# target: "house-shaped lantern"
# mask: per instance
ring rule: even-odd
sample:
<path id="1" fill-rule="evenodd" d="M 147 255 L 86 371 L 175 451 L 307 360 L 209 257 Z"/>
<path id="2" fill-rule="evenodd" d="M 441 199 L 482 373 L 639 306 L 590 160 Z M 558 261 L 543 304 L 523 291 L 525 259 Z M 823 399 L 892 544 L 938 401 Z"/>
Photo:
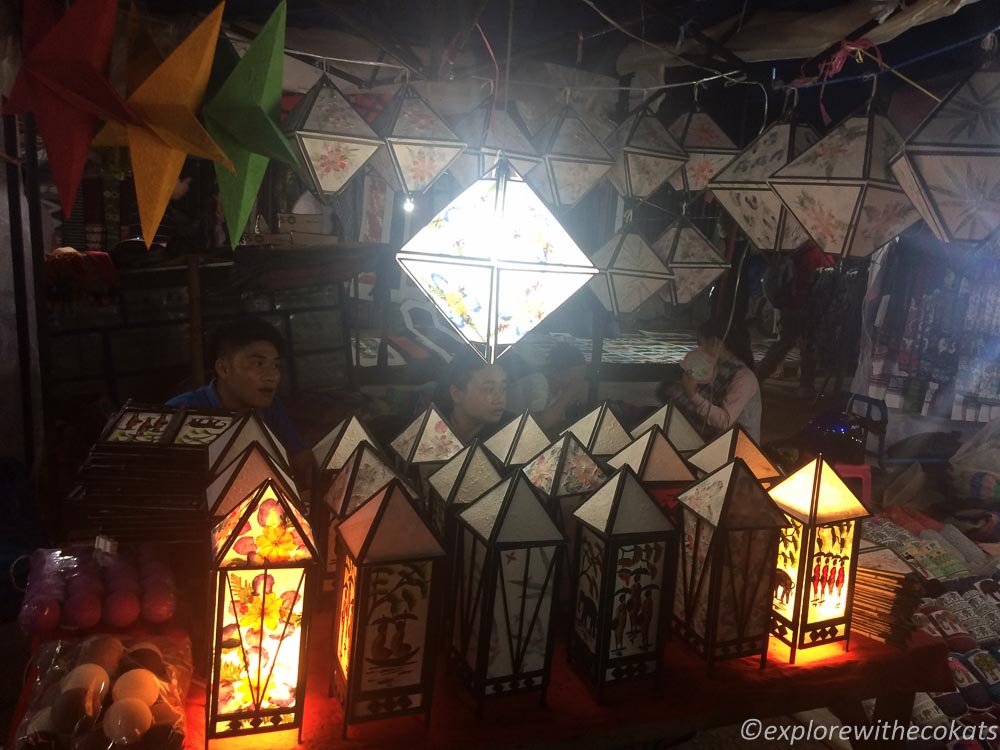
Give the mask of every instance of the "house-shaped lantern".
<path id="1" fill-rule="evenodd" d="M 675 529 L 643 487 L 631 468 L 625 467 L 613 476 L 576 511 L 576 552 L 572 570 L 574 614 L 568 644 L 568 657 L 596 688 L 599 698 L 604 684 L 640 676 L 658 674 L 663 636 L 669 629 L 663 611 L 669 586 L 677 572 L 667 567 L 674 561 Z"/>
<path id="2" fill-rule="evenodd" d="M 786 119 L 771 125 L 709 182 L 713 194 L 758 249 L 792 251 L 808 239 L 808 234 L 768 185 L 767 180 L 775 172 L 793 160 L 817 141 L 818 137 L 811 127 Z"/>
<path id="3" fill-rule="evenodd" d="M 641 199 L 647 198 L 655 192 L 684 165 L 689 156 L 660 121 L 653 109 L 653 101 L 660 95 L 654 95 L 630 113 L 605 141 L 606 146 L 616 161 L 608 176 L 618 192 L 626 198 Z"/>
<path id="4" fill-rule="evenodd" d="M 562 524 L 567 524 L 573 513 L 588 494 L 604 483 L 606 476 L 604 470 L 573 433 L 565 433 L 554 442 L 528 461 L 521 469 L 528 479 L 544 498 L 551 516 Z"/>
<path id="5" fill-rule="evenodd" d="M 314 192 L 328 195 L 340 193 L 349 181 L 367 162 L 383 144 L 381 140 L 328 76 L 324 74 L 293 108 L 282 124 L 283 131 L 295 140 L 299 150 L 301 163 L 306 167 Z"/>
<path id="6" fill-rule="evenodd" d="M 658 426 L 664 433 L 677 450 L 684 456 L 702 448 L 705 444 L 699 433 L 683 413 L 671 402 L 664 405 L 658 409 L 631 432 L 633 438 L 638 437 L 654 426 Z"/>
<path id="7" fill-rule="evenodd" d="M 297 507 L 272 480 L 265 481 L 215 525 L 212 534 L 214 561 L 214 589 L 210 679 L 206 707 L 206 741 L 216 738 L 301 727 L 306 680 L 305 662 L 312 590 L 309 581 L 318 555 L 309 525 Z"/>
<path id="8" fill-rule="evenodd" d="M 737 457 L 679 495 L 681 544 L 673 606 L 673 632 L 693 647 L 711 666 L 716 661 L 760 654 L 762 668 L 766 662 L 774 578 L 773 562 L 776 558 L 780 534 L 787 521 L 743 461 Z"/>
<path id="9" fill-rule="evenodd" d="M 550 440 L 531 415 L 526 411 L 506 424 L 485 441 L 484 445 L 504 467 L 520 467 L 550 444 Z"/>
<path id="10" fill-rule="evenodd" d="M 378 446 L 377 442 L 357 417 L 352 416 L 342 421 L 313 447 L 313 453 L 320 471 L 329 472 L 338 472 L 350 456 L 361 442 L 366 442 L 371 446 Z"/>
<path id="11" fill-rule="evenodd" d="M 345 738 L 348 725 L 400 715 L 426 712 L 429 716 L 436 649 L 433 637 L 431 597 L 435 595 L 435 561 L 445 556 L 445 550 L 424 523 L 406 491 L 398 481 L 393 481 L 352 513 L 336 529 L 343 553 L 340 577 L 339 618 L 336 626 L 333 688 L 345 711 L 343 730 Z"/>
<path id="12" fill-rule="evenodd" d="M 870 515 L 864 506 L 829 465 L 819 456 L 770 489 L 770 496 L 787 517 L 787 527 L 783 530 L 778 550 L 776 575 L 773 593 L 773 616 L 772 633 L 790 647 L 790 663 L 794 663 L 797 650 L 843 641 L 846 649 L 849 640 L 860 531 L 857 521 Z"/>
<path id="13" fill-rule="evenodd" d="M 487 450 L 475 437 L 470 444 L 427 478 L 431 493 L 429 499 L 429 517 L 432 527 L 441 538 L 448 540 L 452 538 L 452 528 L 455 514 L 499 482 L 502 478 Z"/>
<path id="14" fill-rule="evenodd" d="M 590 287 L 605 308 L 616 315 L 623 313 L 633 313 L 639 306 L 671 280 L 672 276 L 664 264 L 640 235 L 628 231 L 617 233 L 591 256 L 591 262 L 602 272 L 590 282 Z"/>
<path id="15" fill-rule="evenodd" d="M 953 89 L 907 139 L 901 151 L 891 159 L 891 169 L 898 182 L 937 238 L 943 242 L 974 244 L 987 238 L 1000 224 L 1000 189 L 996 188 L 1000 158 L 1000 70 L 984 69 L 976 72 L 967 80 Z"/>
<path id="16" fill-rule="evenodd" d="M 547 513 L 539 495 L 520 470 L 459 513 L 456 533 L 450 661 L 479 703 L 480 714 L 485 698 L 525 691 L 541 691 L 543 703 L 549 680 L 554 634 L 553 622 L 559 569 L 565 540 Z"/>
<path id="17" fill-rule="evenodd" d="M 598 272 L 586 256 L 524 180 L 501 158 L 496 169 L 476 182 L 456 198 L 410 240 L 397 255 L 397 261 L 462 336 L 490 363 L 534 328 Z"/>
<path id="18" fill-rule="evenodd" d="M 525 177 L 541 163 L 541 158 L 520 125 L 503 109 L 495 108 L 493 98 L 489 98 L 455 123 L 454 129 L 460 138 L 469 145 L 449 170 L 462 189 L 466 189 L 481 177 L 495 167 L 500 153 L 506 156 L 515 171 Z"/>
<path id="19" fill-rule="evenodd" d="M 598 458 L 606 458 L 612 456 L 631 442 L 630 436 L 608 404 L 604 402 L 562 432 L 561 435 L 572 434 L 578 438 L 588 452 Z"/>
<path id="20" fill-rule="evenodd" d="M 409 426 L 392 441 L 391 447 L 399 459 L 404 473 L 413 477 L 419 484 L 422 491 L 427 491 L 426 482 L 429 476 L 462 450 L 464 446 L 453 430 L 435 406 L 431 404 L 425 411 L 411 422 Z"/>
<path id="21" fill-rule="evenodd" d="M 888 160 L 899 151 L 903 141 L 886 117 L 872 113 L 868 115 L 854 115 L 847 118 L 799 156 L 769 177 L 768 183 L 784 204 L 823 251 L 838 256 L 866 257 L 918 220 L 919 215 L 891 172 Z"/>
<path id="22" fill-rule="evenodd" d="M 678 487 L 692 483 L 696 478 L 677 450 L 658 426 L 654 425 L 607 461 L 608 465 L 613 469 L 621 469 L 626 466 L 630 467 L 645 486 Z"/>
<path id="23" fill-rule="evenodd" d="M 668 130 L 688 155 L 687 162 L 669 178 L 670 185 L 676 190 L 682 190 L 690 194 L 699 193 L 707 188 L 711 179 L 725 167 L 741 151 L 710 115 L 697 108 L 675 120 Z"/>
<path id="24" fill-rule="evenodd" d="M 688 458 L 689 463 L 703 473 L 710 473 L 735 458 L 741 458 L 765 489 L 773 485 L 782 478 L 782 472 L 767 457 L 757 442 L 740 426 L 736 426 L 716 438 Z"/>
<path id="25" fill-rule="evenodd" d="M 290 466 L 286 449 L 258 415 L 251 411 L 233 420 L 227 429 L 208 445 L 209 466 L 212 472 L 216 473 L 229 464 L 251 444 L 255 442 L 279 464 L 286 469 Z"/>
<path id="26" fill-rule="evenodd" d="M 296 503 L 301 503 L 295 482 L 285 469 L 255 442 L 249 445 L 237 458 L 219 472 L 206 489 L 206 506 L 209 515 L 213 517 L 225 516 L 266 480 L 271 479 L 283 495 Z"/>
<path id="27" fill-rule="evenodd" d="M 526 179 L 533 189 L 550 205 L 566 207 L 575 205 L 599 183 L 614 165 L 614 158 L 574 110 L 567 105 L 541 128 L 534 140 L 536 151 L 542 155 L 543 166 L 532 170 Z"/>
<path id="28" fill-rule="evenodd" d="M 729 264 L 703 233 L 685 219 L 680 219 L 667 227 L 651 246 L 656 255 L 663 263 L 673 277 L 661 292 L 661 296 L 673 305 L 687 304 L 708 288 L 729 268 Z"/>

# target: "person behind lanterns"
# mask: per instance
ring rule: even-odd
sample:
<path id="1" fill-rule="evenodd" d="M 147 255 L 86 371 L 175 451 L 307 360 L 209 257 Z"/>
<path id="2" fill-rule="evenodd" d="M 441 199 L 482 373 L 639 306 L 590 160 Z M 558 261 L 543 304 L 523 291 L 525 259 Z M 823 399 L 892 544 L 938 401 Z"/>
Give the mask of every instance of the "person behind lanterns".
<path id="1" fill-rule="evenodd" d="M 534 372 L 516 381 L 512 401 L 512 411 L 519 413 L 528 410 L 539 426 L 547 433 L 553 433 L 573 422 L 582 415 L 581 408 L 585 404 L 588 393 L 585 358 L 577 348 L 565 343 L 557 343 L 549 352 L 544 372 Z"/>
<path id="2" fill-rule="evenodd" d="M 281 361 L 285 348 L 284 339 L 274 327 L 260 318 L 245 315 L 221 326 L 214 334 L 210 348 L 210 359 L 213 363 L 215 377 L 206 386 L 175 396 L 166 402 L 167 406 L 200 409 L 221 409 L 241 413 L 254 409 L 283 445 L 288 453 L 298 488 L 303 490 L 311 486 L 314 463 L 312 452 L 308 449 L 276 395 L 281 379 Z"/>
<path id="3" fill-rule="evenodd" d="M 506 411 L 507 399 L 507 374 L 499 364 L 489 364 L 471 349 L 463 349 L 449 364 L 443 378 L 438 383 L 434 400 L 459 438 L 465 443 L 477 437 L 481 440 L 487 439 L 513 416 Z"/>

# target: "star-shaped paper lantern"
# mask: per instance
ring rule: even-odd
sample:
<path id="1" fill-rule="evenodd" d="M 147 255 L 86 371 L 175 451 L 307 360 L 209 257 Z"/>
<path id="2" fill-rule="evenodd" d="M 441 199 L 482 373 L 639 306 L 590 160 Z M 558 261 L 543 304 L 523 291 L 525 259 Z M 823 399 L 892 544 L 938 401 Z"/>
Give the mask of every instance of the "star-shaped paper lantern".
<path id="1" fill-rule="evenodd" d="M 605 401 L 562 432 L 561 435 L 572 434 L 581 441 L 587 451 L 598 457 L 607 457 L 616 453 L 631 442 L 631 438 L 617 417 Z"/>
<path id="2" fill-rule="evenodd" d="M 137 124 L 138 120 L 107 79 L 118 6 L 116 0 L 79 0 L 31 46 L 26 33 L 24 54 L 19 71 L 4 108 L 8 114 L 34 113 L 60 198 L 64 216 L 70 215 L 85 165 L 90 145 L 101 118 Z M 24 5 L 25 25 L 32 21 L 31 14 L 44 14 L 45 3 L 29 2 Z M 52 19 L 35 17 L 33 25 L 45 27 Z"/>
<path id="3" fill-rule="evenodd" d="M 694 481 L 695 477 L 678 452 L 658 426 L 653 426 L 608 460 L 608 466 L 614 469 L 620 469 L 624 466 L 631 466 L 643 483 L 680 486 Z"/>
<path id="4" fill-rule="evenodd" d="M 485 441 L 484 447 L 496 457 L 503 466 L 512 467 L 520 466 L 546 447 L 551 442 L 531 415 L 527 411 L 502 427 L 492 436 Z"/>
<path id="5" fill-rule="evenodd" d="M 889 167 L 889 160 L 900 148 L 902 141 L 892 124 L 883 115 L 851 115 L 798 157 L 769 178 L 768 184 L 823 251 L 834 255 L 866 257 L 918 220 L 919 215 L 895 179 Z"/>
<path id="6" fill-rule="evenodd" d="M 707 188 L 711 179 L 717 174 L 739 153 L 739 149 L 718 124 L 706 113 L 695 110 L 678 118 L 669 128 L 669 133 L 676 139 L 689 157 L 684 165 L 670 177 L 670 185 L 676 190 L 682 190 L 688 193 L 699 193 Z"/>
<path id="7" fill-rule="evenodd" d="M 466 189 L 495 166 L 500 152 L 506 156 L 514 170 L 526 178 L 532 170 L 541 163 L 541 158 L 525 133 L 513 118 L 503 109 L 494 109 L 493 99 L 488 99 L 475 109 L 455 123 L 454 131 L 469 145 L 458 159 L 453 163 L 449 170 L 462 189 Z"/>
<path id="8" fill-rule="evenodd" d="M 662 295 L 673 305 L 687 304 L 712 285 L 730 266 L 705 235 L 689 222 L 683 219 L 670 224 L 651 246 L 657 256 L 667 267 L 672 277 Z"/>
<path id="9" fill-rule="evenodd" d="M 706 473 L 711 473 L 734 458 L 740 458 L 764 487 L 769 487 L 782 478 L 782 473 L 766 456 L 757 442 L 740 426 L 736 426 L 721 435 L 688 458 L 688 463 Z"/>
<path id="10" fill-rule="evenodd" d="M 128 97 L 128 105 L 142 121 L 142 125 L 108 123 L 95 139 L 96 146 L 129 146 L 143 236 L 147 246 L 152 243 L 185 161 L 189 155 L 219 162 L 223 175 L 234 165 L 197 119 L 196 114 L 206 91 L 223 12 L 221 3 L 159 66 L 148 75 Z"/>
<path id="11" fill-rule="evenodd" d="M 631 313 L 673 278 L 668 270 L 646 242 L 639 234 L 624 231 L 615 234 L 604 246 L 591 256 L 591 260 L 602 273 L 590 282 L 590 287 L 604 307 L 615 314 Z"/>
<path id="12" fill-rule="evenodd" d="M 629 114 L 604 143 L 616 161 L 608 177 L 620 194 L 627 198 L 647 198 L 655 192 L 682 167 L 689 156 L 660 121 L 649 102 L 645 102 Z"/>
<path id="13" fill-rule="evenodd" d="M 445 172 L 462 153 L 467 146 L 434 111 L 423 97 L 411 85 L 405 84 L 374 121 L 374 129 L 385 140 L 396 172 L 405 192 L 411 195 L 423 193 Z"/>
<path id="14" fill-rule="evenodd" d="M 396 260 L 459 332 L 487 361 L 492 362 L 570 297 L 597 272 L 591 263 L 526 182 L 502 158 L 495 171 L 481 178 L 449 204 L 401 249 Z"/>
<path id="15" fill-rule="evenodd" d="M 686 416 L 672 403 L 666 403 L 630 432 L 633 438 L 637 438 L 654 426 L 659 427 L 679 452 L 685 454 L 698 450 L 704 446 L 705 442 Z"/>
<path id="16" fill-rule="evenodd" d="M 950 92 L 906 141 L 901 152 L 892 159 L 891 168 L 898 182 L 935 235 L 943 242 L 971 244 L 984 240 L 1000 223 L 1000 70 L 980 70 Z"/>
<path id="17" fill-rule="evenodd" d="M 294 107 L 283 123 L 284 132 L 294 137 L 299 149 L 302 164 L 306 167 L 314 190 L 321 194 L 336 194 L 342 191 L 349 181 L 369 160 L 383 144 L 372 129 L 350 104 L 344 95 L 328 76 L 322 75 L 317 82 Z"/>
<path id="18" fill-rule="evenodd" d="M 567 106 L 541 129 L 534 140 L 537 151 L 542 155 L 544 168 L 534 169 L 527 178 L 529 183 L 548 204 L 565 207 L 575 205 L 601 181 L 614 165 L 614 160 L 608 151 L 571 107 Z"/>
<path id="19" fill-rule="evenodd" d="M 815 143 L 818 138 L 813 128 L 783 120 L 772 125 L 767 129 L 710 181 L 709 187 L 716 198 L 739 225 L 756 247 L 762 250 L 796 250 L 809 236 L 766 182 L 768 178 Z"/>
<path id="20" fill-rule="evenodd" d="M 203 111 L 206 127 L 232 161 L 236 172 L 216 168 L 220 197 L 232 247 L 237 245 L 247 224 L 269 161 L 273 158 L 291 165 L 298 164 L 295 149 L 279 127 L 286 12 L 286 2 L 281 2 L 240 59 L 236 57 L 231 45 L 227 40 L 220 46 L 218 64 L 231 68 L 220 88 L 205 105 Z"/>

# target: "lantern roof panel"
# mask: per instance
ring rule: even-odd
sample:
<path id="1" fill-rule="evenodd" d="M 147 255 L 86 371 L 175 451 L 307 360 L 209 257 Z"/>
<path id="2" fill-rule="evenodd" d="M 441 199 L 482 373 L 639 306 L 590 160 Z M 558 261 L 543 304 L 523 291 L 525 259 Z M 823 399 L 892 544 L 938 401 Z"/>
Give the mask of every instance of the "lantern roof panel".
<path id="1" fill-rule="evenodd" d="M 867 180 L 867 160 L 870 137 L 870 117 L 863 115 L 853 115 L 846 118 L 811 147 L 773 174 L 773 178 L 784 181 L 799 178 L 823 179 L 834 182 L 845 180 Z"/>
<path id="2" fill-rule="evenodd" d="M 617 314 L 634 312 L 647 300 L 675 278 L 671 276 L 647 275 L 628 273 L 620 273 L 612 271 L 607 273 L 613 295 L 612 306 L 608 309 Z"/>
<path id="3" fill-rule="evenodd" d="M 762 481 L 781 476 L 780 470 L 767 458 L 758 444 L 746 432 L 741 426 L 736 426 L 719 436 L 687 459 L 691 464 L 705 472 L 712 472 L 734 458 L 741 458 L 756 477 Z"/>
<path id="4" fill-rule="evenodd" d="M 503 480 L 478 498 L 466 508 L 460 512 L 459 517 L 479 535 L 484 539 L 489 540 L 493 533 L 494 528 L 499 521 L 506 497 L 517 474 Z"/>
<path id="5" fill-rule="evenodd" d="M 390 445 L 406 464 L 446 461 L 462 450 L 463 445 L 450 426 L 434 405 L 432 404 L 407 427 Z"/>
<path id="6" fill-rule="evenodd" d="M 302 153 L 302 159 L 306 166 L 318 192 L 329 194 L 339 193 L 349 181 L 382 146 L 378 143 L 365 143 L 349 141 L 339 137 L 313 136 L 300 132 L 295 135 Z"/>
<path id="7" fill-rule="evenodd" d="M 967 148 L 979 150 L 996 149 L 1000 144 L 1000 70 L 982 69 L 975 72 L 965 81 L 954 88 L 917 128 L 907 141 L 907 147 L 935 147 L 946 146 L 953 149 Z"/>
<path id="8" fill-rule="evenodd" d="M 820 457 L 813 460 L 770 489 L 770 495 L 781 510 L 804 524 L 814 524 L 821 525 L 866 517 L 871 514 L 826 461 Z"/>
<path id="9" fill-rule="evenodd" d="M 391 156 L 401 184 L 408 193 L 424 193 L 462 154 L 465 146 L 387 141 Z"/>
<path id="10" fill-rule="evenodd" d="M 849 245 L 849 241 L 859 202 L 863 197 L 865 188 L 862 184 L 848 185 L 797 183 L 772 183 L 773 190 L 790 210 L 794 207 L 794 215 L 823 251 L 840 256 Z"/>
<path id="11" fill-rule="evenodd" d="M 296 485 L 293 480 L 279 464 L 257 443 L 253 442 L 235 459 L 222 469 L 206 489 L 207 511 L 213 515 L 224 515 L 246 498 L 267 479 L 275 480 L 282 492 L 297 501 L 299 497 Z"/>
<path id="12" fill-rule="evenodd" d="M 431 107 L 423 97 L 411 85 L 404 85 L 376 119 L 374 129 L 386 139 L 407 139 L 420 142 L 459 145 L 463 150 L 466 145 Z"/>
<path id="13" fill-rule="evenodd" d="M 610 154 L 580 117 L 569 107 L 565 107 L 562 112 L 553 117 L 542 129 L 536 137 L 537 151 L 543 154 L 602 162 L 609 168 L 613 160 Z"/>
<path id="14" fill-rule="evenodd" d="M 551 442 L 528 411 L 509 422 L 486 441 L 484 445 L 503 465 L 522 464 L 542 450 Z"/>
<path id="15" fill-rule="evenodd" d="M 373 447 L 378 444 L 367 429 L 355 415 L 343 420 L 336 426 L 313 447 L 313 454 L 321 470 L 339 470 L 361 442 L 366 442 Z"/>
<path id="16" fill-rule="evenodd" d="M 681 411 L 676 408 L 672 403 L 667 403 L 658 409 L 631 432 L 633 438 L 638 437 L 654 426 L 658 426 L 664 433 L 676 449 L 681 452 L 698 450 L 704 446 L 705 442 Z"/>
<path id="17" fill-rule="evenodd" d="M 679 220 L 669 225 L 652 244 L 651 249 L 670 271 L 675 272 L 678 266 L 695 267 L 713 267 L 728 268 L 729 264 L 709 240 L 695 227 L 686 220 Z"/>
<path id="18" fill-rule="evenodd" d="M 739 148 L 710 115 L 704 112 L 692 111 L 678 117 L 668 129 L 671 136 L 678 141 L 683 149 L 689 153 L 694 150 L 703 151 L 721 150 L 735 153 Z"/>
<path id="19" fill-rule="evenodd" d="M 342 518 L 353 512 L 357 507 L 390 481 L 399 477 L 376 450 L 366 443 L 360 443 L 331 484 L 324 497 L 325 502 L 337 518 Z"/>
<path id="20" fill-rule="evenodd" d="M 524 473 L 532 484 L 548 497 L 560 497 L 588 492 L 602 484 L 605 478 L 604 472 L 573 433 L 564 433 L 560 438 L 527 462 L 523 468 Z"/>
<path id="21" fill-rule="evenodd" d="M 603 535 L 652 534 L 671 531 L 673 526 L 643 487 L 633 471 L 628 467 L 617 472 L 575 511 L 574 516 L 580 521 L 597 530 Z"/>
<path id="22" fill-rule="evenodd" d="M 643 482 L 692 482 L 695 478 L 689 468 L 658 426 L 654 425 L 609 460 L 607 464 L 613 468 L 619 469 L 626 465 L 631 467 Z"/>
<path id="23" fill-rule="evenodd" d="M 639 149 L 664 154 L 683 160 L 687 158 L 686 152 L 654 114 L 650 112 L 642 112 L 637 118 L 629 138 L 624 147 L 628 149 Z"/>
<path id="24" fill-rule="evenodd" d="M 621 449 L 631 441 L 630 437 L 608 404 L 604 402 L 566 429 L 562 431 L 561 435 L 571 434 L 576 436 L 584 446 L 588 450 L 596 455 L 612 455 Z"/>
<path id="25" fill-rule="evenodd" d="M 494 466 L 482 444 L 476 439 L 428 478 L 429 483 L 446 502 L 465 505 L 473 501 L 501 480 L 501 476 Z"/>
<path id="26" fill-rule="evenodd" d="M 736 530 L 758 528 L 783 528 L 787 523 L 787 519 L 760 484 L 741 458 L 734 458 L 679 495 L 678 502 L 720 529 Z"/>
<path id="27" fill-rule="evenodd" d="M 397 481 L 392 481 L 351 514 L 338 527 L 338 531 L 359 564 L 373 564 L 406 560 L 421 560 L 445 556 L 445 552 L 434 535 L 423 521 L 403 485 Z"/>
<path id="28" fill-rule="evenodd" d="M 710 186 L 713 190 L 722 189 L 731 184 L 735 185 L 762 184 L 774 171 L 788 163 L 792 153 L 790 142 L 793 138 L 793 124 L 789 122 L 779 122 L 771 125 L 710 181 Z"/>
<path id="29" fill-rule="evenodd" d="M 510 155 L 515 153 L 533 157 L 540 161 L 540 157 L 528 137 L 513 118 L 503 109 L 496 109 L 492 99 L 487 99 L 480 105 L 455 123 L 455 131 L 468 145 L 470 149 L 496 152 L 501 149 Z"/>
<path id="30" fill-rule="evenodd" d="M 564 206 L 571 206 L 576 204 L 594 188 L 609 171 L 611 165 L 601 162 L 597 163 L 551 156 L 547 158 L 547 165 L 551 173 L 550 179 L 553 186 L 557 204 Z"/>
<path id="31" fill-rule="evenodd" d="M 288 467 L 288 459 L 286 450 L 263 421 L 252 411 L 234 420 L 226 430 L 208 446 L 209 466 L 217 469 L 227 465 L 251 443 L 256 442 L 271 454 L 273 458 L 284 466 Z"/>
<path id="32" fill-rule="evenodd" d="M 381 140 L 364 119 L 354 108 L 333 81 L 324 73 L 292 109 L 283 122 L 283 130 L 288 134 L 298 131 L 307 131 L 318 134 L 333 135 L 371 141 L 377 145 Z"/>

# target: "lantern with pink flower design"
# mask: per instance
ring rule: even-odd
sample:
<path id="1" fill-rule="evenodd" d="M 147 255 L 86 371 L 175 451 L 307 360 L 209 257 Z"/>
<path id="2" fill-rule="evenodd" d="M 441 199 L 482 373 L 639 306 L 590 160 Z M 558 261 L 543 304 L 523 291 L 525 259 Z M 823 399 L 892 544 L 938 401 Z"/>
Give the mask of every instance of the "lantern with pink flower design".
<path id="1" fill-rule="evenodd" d="M 543 165 L 526 176 L 526 181 L 542 199 L 551 205 L 567 207 L 575 205 L 597 185 L 613 167 L 614 160 L 611 154 L 570 106 L 566 106 L 542 128 L 535 139 L 535 146 L 542 155 Z"/>
<path id="2" fill-rule="evenodd" d="M 689 194 L 697 194 L 709 187 L 710 180 L 724 168 L 740 151 L 738 147 L 712 117 L 697 107 L 675 120 L 668 130 L 687 154 L 688 158 L 681 168 L 674 172 L 670 178 L 669 183 L 675 190 L 681 190 Z"/>
<path id="3" fill-rule="evenodd" d="M 214 559 L 214 616 L 209 688 L 206 703 L 206 742 L 216 738 L 301 727 L 305 692 L 305 670 L 309 609 L 309 580 L 318 557 L 310 526 L 295 503 L 273 481 L 268 478 L 235 507 L 211 530 Z"/>

